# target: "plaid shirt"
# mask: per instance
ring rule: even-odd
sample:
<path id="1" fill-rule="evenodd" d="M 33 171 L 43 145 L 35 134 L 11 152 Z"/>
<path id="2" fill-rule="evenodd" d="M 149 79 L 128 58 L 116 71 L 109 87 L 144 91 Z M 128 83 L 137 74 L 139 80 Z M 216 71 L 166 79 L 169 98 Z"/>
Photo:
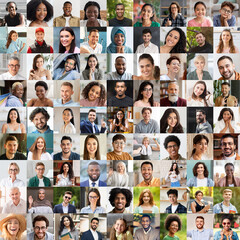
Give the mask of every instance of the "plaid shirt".
<path id="1" fill-rule="evenodd" d="M 178 206 L 175 212 L 176 213 L 187 213 L 187 208 L 180 203 L 178 203 Z M 171 206 L 173 205 L 171 205 L 167 207 L 165 211 L 165 213 L 172 213 L 172 209 Z"/>
<path id="2" fill-rule="evenodd" d="M 172 23 L 171 27 L 181 27 L 186 26 L 186 22 L 184 18 L 181 14 L 178 14 L 176 18 L 175 19 L 175 20 L 172 18 L 171 13 L 168 17 L 163 20 L 162 26 L 166 26 L 167 20 L 169 19 Z"/>

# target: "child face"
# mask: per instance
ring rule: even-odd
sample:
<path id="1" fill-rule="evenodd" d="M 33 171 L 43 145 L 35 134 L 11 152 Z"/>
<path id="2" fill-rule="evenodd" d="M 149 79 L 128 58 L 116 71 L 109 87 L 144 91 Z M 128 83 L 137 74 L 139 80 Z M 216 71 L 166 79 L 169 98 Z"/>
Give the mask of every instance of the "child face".
<path id="1" fill-rule="evenodd" d="M 196 17 L 199 17 L 200 18 L 205 16 L 206 14 L 206 9 L 204 5 L 200 4 L 198 4 L 195 9 L 195 13 Z"/>
<path id="2" fill-rule="evenodd" d="M 98 86 L 96 85 L 94 86 L 90 89 L 88 93 L 88 97 L 89 101 L 94 101 L 98 98 L 100 97 L 101 92 L 101 88 Z"/>
<path id="3" fill-rule="evenodd" d="M 229 6 L 225 6 L 219 10 L 221 17 L 229 19 L 232 17 L 232 11 L 230 7 Z"/>
<path id="4" fill-rule="evenodd" d="M 116 140 L 112 143 L 114 151 L 115 152 L 121 153 L 123 150 L 125 146 L 125 144 L 124 140 L 120 139 L 122 140 L 119 139 L 117 140 Z"/>

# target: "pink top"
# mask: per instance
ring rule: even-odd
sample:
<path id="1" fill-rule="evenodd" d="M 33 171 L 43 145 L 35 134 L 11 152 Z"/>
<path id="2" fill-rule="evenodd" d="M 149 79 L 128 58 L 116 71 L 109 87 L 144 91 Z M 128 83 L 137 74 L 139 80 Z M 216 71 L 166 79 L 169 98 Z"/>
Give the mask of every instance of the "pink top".
<path id="1" fill-rule="evenodd" d="M 225 49 L 221 52 L 224 53 L 230 53 L 230 48 L 226 49 Z M 235 46 L 235 50 L 236 52 L 234 53 L 239 53 L 239 49 Z M 215 48 L 215 53 L 217 53 L 217 51 L 218 47 Z"/>
<path id="2" fill-rule="evenodd" d="M 106 106 L 106 102 L 105 101 L 104 105 L 102 105 L 99 103 L 99 99 L 97 99 L 94 101 L 90 101 L 87 99 L 81 99 L 80 102 L 80 106 L 83 107 L 87 107 L 102 106 Z"/>
<path id="3" fill-rule="evenodd" d="M 75 46 L 73 54 L 74 53 L 80 53 L 80 50 L 77 46 L 76 48 Z M 66 51 L 63 53 L 68 53 L 68 51 Z"/>
<path id="4" fill-rule="evenodd" d="M 212 25 L 211 21 L 206 18 L 205 19 L 203 23 L 198 23 L 200 22 L 195 21 L 195 18 L 189 21 L 188 22 L 188 27 L 211 27 Z"/>

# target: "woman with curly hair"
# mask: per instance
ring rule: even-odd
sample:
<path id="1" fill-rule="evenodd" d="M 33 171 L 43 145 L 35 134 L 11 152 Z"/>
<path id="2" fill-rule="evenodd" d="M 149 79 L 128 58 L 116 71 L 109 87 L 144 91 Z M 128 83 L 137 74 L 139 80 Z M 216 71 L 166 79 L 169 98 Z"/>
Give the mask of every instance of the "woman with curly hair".
<path id="1" fill-rule="evenodd" d="M 124 132 L 128 132 L 129 128 L 129 125 L 128 120 L 129 119 L 125 118 L 125 114 L 124 110 L 120 109 L 115 113 L 114 118 L 115 119 L 109 119 L 110 125 L 110 131 L 111 133 Z"/>
<path id="2" fill-rule="evenodd" d="M 80 20 L 80 26 L 83 27 L 105 27 L 107 26 L 107 22 L 106 21 L 101 19 L 100 10 L 100 6 L 97 2 L 93 1 L 89 1 L 85 4 L 84 9 L 84 20 Z"/>
<path id="3" fill-rule="evenodd" d="M 139 201 L 138 206 L 134 209 L 134 213 L 147 213 L 145 212 L 152 213 L 159 213 L 159 210 L 157 206 L 155 205 L 154 204 L 153 195 L 149 189 L 144 189 L 141 193 L 139 197 Z"/>
<path id="4" fill-rule="evenodd" d="M 182 223 L 180 218 L 179 216 L 174 214 L 169 214 L 165 220 L 164 226 L 167 231 L 168 231 L 168 235 L 167 235 L 162 239 L 165 240 L 180 240 L 179 237 L 175 236 L 176 232 L 179 232 L 177 231 L 181 230 Z"/>
<path id="5" fill-rule="evenodd" d="M 212 160 L 205 154 L 207 153 L 209 140 L 208 137 L 202 134 L 197 134 L 193 139 L 193 149 L 192 151 L 190 160 Z"/>
<path id="6" fill-rule="evenodd" d="M 186 53 L 186 36 L 182 29 L 176 27 L 172 29 L 166 34 L 164 45 L 160 47 L 160 53 Z"/>
<path id="7" fill-rule="evenodd" d="M 130 231 L 128 231 L 127 222 L 126 220 L 122 218 L 118 218 L 115 222 L 110 231 L 110 240 L 133 240 L 133 237 Z"/>
<path id="8" fill-rule="evenodd" d="M 80 101 L 80 106 L 83 107 L 87 107 L 102 106 L 106 106 L 106 90 L 104 85 L 96 81 L 94 81 L 87 84 L 82 91 L 83 100 L 82 98 Z"/>
<path id="9" fill-rule="evenodd" d="M 53 6 L 46 0 L 32 0 L 28 2 L 27 7 L 27 19 L 32 22 L 29 25 L 29 27 L 48 27 L 47 21 L 48 22 L 53 16 Z"/>
<path id="10" fill-rule="evenodd" d="M 68 162 L 64 162 L 61 166 L 59 173 L 56 178 L 56 186 L 70 186 L 74 185 L 74 173 L 72 167 L 72 165 Z"/>
<path id="11" fill-rule="evenodd" d="M 18 53 L 22 52 L 22 51 L 24 48 L 26 44 L 24 43 L 22 43 L 22 41 L 18 39 L 18 33 L 16 31 L 12 30 L 11 30 L 8 35 L 7 44 L 6 42 L 7 53 Z"/>
<path id="12" fill-rule="evenodd" d="M 192 95 L 187 99 L 187 106 L 202 106 L 209 107 L 213 106 L 213 95 L 207 90 L 207 86 L 205 82 L 203 81 L 197 81 L 194 86 L 193 89 Z"/>
<path id="13" fill-rule="evenodd" d="M 145 81 L 143 82 L 142 82 L 139 88 L 138 95 L 136 100 L 134 104 L 134 107 L 149 107 L 153 106 L 158 107 L 160 106 L 160 103 L 158 102 L 154 102 L 153 99 L 153 94 L 154 88 L 153 84 L 149 81 Z"/>
<path id="14" fill-rule="evenodd" d="M 59 240 L 63 239 L 62 238 L 65 234 L 69 234 L 69 239 L 76 240 L 80 239 L 79 238 L 79 234 L 78 231 L 75 227 L 74 223 L 71 217 L 67 215 L 63 215 L 60 222 L 60 228 L 58 233 L 59 235 Z"/>
<path id="15" fill-rule="evenodd" d="M 153 5 L 149 3 L 145 3 L 142 7 L 141 12 L 141 16 L 142 22 L 136 22 L 134 25 L 134 27 L 160 27 L 160 25 L 159 23 L 155 21 L 155 11 Z"/>
<path id="16" fill-rule="evenodd" d="M 165 180 L 166 180 L 170 179 L 171 183 L 171 187 L 178 187 L 182 186 L 180 184 L 181 177 L 180 176 L 180 172 L 178 168 L 178 164 L 175 162 L 173 162 L 169 171 L 166 177 L 165 176 Z"/>
<path id="17" fill-rule="evenodd" d="M 64 124 L 61 126 L 60 133 L 64 133 L 65 135 L 65 133 L 72 134 L 70 133 L 74 134 L 76 133 L 76 129 L 74 125 L 74 115 L 72 110 L 73 109 L 67 108 L 63 110 L 62 116 Z"/>
<path id="18" fill-rule="evenodd" d="M 29 149 L 28 156 L 28 160 L 53 160 L 51 156 L 47 151 L 46 153 L 46 143 L 44 138 L 42 137 L 38 137 Z"/>
<path id="19" fill-rule="evenodd" d="M 234 113 L 231 108 L 223 108 L 220 113 L 218 119 L 219 120 L 215 123 L 214 132 L 215 133 L 238 133 L 239 131 L 239 129 L 235 121 L 234 120 Z"/>
<path id="20" fill-rule="evenodd" d="M 160 127 L 161 125 L 160 133 L 184 133 L 183 128 L 180 122 L 180 118 L 179 114 L 177 110 L 173 108 L 168 108 L 164 113 L 160 121 Z"/>
<path id="21" fill-rule="evenodd" d="M 103 78 L 103 71 L 99 68 L 99 64 L 97 56 L 94 54 L 92 54 L 88 56 L 87 60 L 87 64 L 85 68 L 85 70 L 83 70 L 81 79 L 88 80 L 102 80 Z"/>

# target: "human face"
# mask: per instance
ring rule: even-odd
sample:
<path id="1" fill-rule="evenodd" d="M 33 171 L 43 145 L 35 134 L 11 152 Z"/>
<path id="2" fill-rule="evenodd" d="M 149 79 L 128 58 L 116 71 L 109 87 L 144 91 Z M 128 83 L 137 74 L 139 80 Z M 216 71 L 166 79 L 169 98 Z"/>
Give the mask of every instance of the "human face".
<path id="1" fill-rule="evenodd" d="M 9 115 L 10 120 L 12 121 L 16 121 L 18 117 L 18 115 L 16 111 L 14 110 L 12 110 Z"/>
<path id="2" fill-rule="evenodd" d="M 198 4 L 195 9 L 195 13 L 196 17 L 201 18 L 205 16 L 206 14 L 206 9 L 204 5 L 202 4 Z"/>
<path id="3" fill-rule="evenodd" d="M 37 58 L 36 62 L 36 66 L 38 69 L 43 67 L 44 63 L 44 61 L 42 57 L 38 57 L 40 58 Z"/>
<path id="4" fill-rule="evenodd" d="M 44 221 L 36 221 L 35 224 L 34 228 L 35 236 L 36 238 L 40 240 L 45 239 L 46 231 L 47 231 L 46 222 Z"/>
<path id="5" fill-rule="evenodd" d="M 153 17 L 153 10 L 151 6 L 146 6 L 142 9 L 141 13 L 142 19 L 145 20 L 150 20 L 151 17 Z"/>
<path id="6" fill-rule="evenodd" d="M 125 37 L 123 33 L 118 33 L 114 35 L 114 41 L 117 46 L 123 46 L 125 39 Z"/>
<path id="7" fill-rule="evenodd" d="M 178 227 L 178 222 L 176 221 L 172 221 L 169 227 L 169 229 L 168 229 L 171 234 L 175 234 L 178 230 L 179 226 Z"/>
<path id="8" fill-rule="evenodd" d="M 173 48 L 178 42 L 180 38 L 180 36 L 179 32 L 178 32 L 175 30 L 174 30 L 170 32 L 166 38 L 166 46 L 171 47 Z"/>
<path id="9" fill-rule="evenodd" d="M 114 227 L 115 230 L 118 235 L 122 233 L 123 233 L 126 228 L 125 222 L 122 220 L 118 219 L 115 224 Z"/>
<path id="10" fill-rule="evenodd" d="M 12 2 L 8 4 L 7 8 L 10 15 L 12 16 L 16 15 L 16 5 Z"/>
<path id="11" fill-rule="evenodd" d="M 88 64 L 90 68 L 95 69 L 97 65 L 97 63 L 98 63 L 96 58 L 94 57 L 90 57 L 88 61 Z"/>
<path id="12" fill-rule="evenodd" d="M 115 86 L 116 95 L 120 97 L 124 95 L 127 89 L 126 85 L 125 87 L 125 82 L 117 82 Z"/>
<path id="13" fill-rule="evenodd" d="M 97 151 L 98 147 L 97 141 L 93 138 L 89 138 L 86 145 L 87 150 L 90 155 L 95 155 L 96 151 Z"/>
<path id="14" fill-rule="evenodd" d="M 122 19 L 124 16 L 124 12 L 125 10 L 124 5 L 117 5 L 116 10 L 116 14 L 118 19 Z"/>
<path id="15" fill-rule="evenodd" d="M 39 190 L 38 197 L 40 200 L 44 200 L 45 198 L 45 191 L 41 190 Z M 42 168 L 44 166 L 37 166 Z"/>
<path id="16" fill-rule="evenodd" d="M 86 16 L 89 21 L 94 21 L 98 18 L 99 12 L 98 8 L 95 6 L 89 6 L 86 10 Z"/>
<path id="17" fill-rule="evenodd" d="M 227 165 L 225 168 L 225 172 L 227 176 L 228 177 L 232 177 L 234 174 L 234 167 L 230 165 Z"/>
<path id="18" fill-rule="evenodd" d="M 90 205 L 96 206 L 97 202 L 99 198 L 99 196 L 94 192 L 90 192 L 88 197 L 89 199 Z"/>
<path id="19" fill-rule="evenodd" d="M 229 219 L 224 219 L 222 222 L 223 229 L 226 231 L 229 231 L 231 226 L 231 223 Z"/>
<path id="20" fill-rule="evenodd" d="M 234 154 L 236 146 L 234 143 L 234 140 L 231 138 L 224 138 L 221 142 L 221 146 L 222 152 L 224 156 L 228 157 Z"/>
<path id="21" fill-rule="evenodd" d="M 201 112 L 196 112 L 196 122 L 199 123 L 203 123 L 205 120 L 206 116 Z"/>
<path id="22" fill-rule="evenodd" d="M 151 222 L 149 218 L 147 217 L 142 217 L 141 222 L 141 224 L 144 229 L 148 229 L 150 226 Z"/>
<path id="23" fill-rule="evenodd" d="M 232 116 L 229 111 L 225 111 L 223 114 L 223 119 L 225 122 L 232 118 Z"/>
<path id="24" fill-rule="evenodd" d="M 19 172 L 19 170 L 16 165 L 12 164 L 9 169 L 9 174 L 11 178 L 15 178 L 16 176 Z"/>
<path id="25" fill-rule="evenodd" d="M 115 198 L 114 201 L 114 205 L 116 210 L 120 211 L 124 211 L 125 207 L 127 203 L 127 201 L 125 195 L 121 193 L 118 193 Z"/>
<path id="26" fill-rule="evenodd" d="M 69 172 L 69 168 L 68 164 L 64 164 L 63 166 L 63 170 L 66 174 L 67 173 Z"/>
<path id="27" fill-rule="evenodd" d="M 153 170 L 151 165 L 149 164 L 145 164 L 143 165 L 142 166 L 141 171 L 142 177 L 143 175 L 144 180 L 148 181 L 152 179 Z"/>
<path id="28" fill-rule="evenodd" d="M 36 40 L 40 42 L 42 42 L 44 39 L 45 34 L 41 31 L 37 31 L 39 32 L 35 33 Z"/>
<path id="29" fill-rule="evenodd" d="M 204 224 L 204 220 L 200 218 L 196 218 L 196 221 L 195 221 L 197 229 L 203 229 Z"/>
<path id="30" fill-rule="evenodd" d="M 174 15 L 178 13 L 178 8 L 176 4 L 172 4 L 171 7 L 171 13 Z"/>
<path id="31" fill-rule="evenodd" d="M 199 33 L 201 34 L 198 34 L 194 37 L 196 38 L 196 42 L 197 42 L 199 46 L 203 46 L 205 43 L 205 36 L 204 38 L 203 34 Z"/>
<path id="32" fill-rule="evenodd" d="M 143 145 L 147 147 L 149 144 L 149 139 L 144 139 L 143 141 Z"/>
<path id="33" fill-rule="evenodd" d="M 19 98 L 22 98 L 24 91 L 23 86 L 21 85 L 17 85 L 15 89 L 13 91 L 13 95 L 14 95 Z"/>
<path id="34" fill-rule="evenodd" d="M 180 64 L 178 60 L 177 59 L 173 59 L 175 60 L 172 60 L 170 64 L 167 65 L 168 71 L 171 73 L 177 74 L 179 72 L 181 64 L 180 66 Z"/>
<path id="35" fill-rule="evenodd" d="M 40 3 L 37 8 L 36 11 L 36 19 L 40 21 L 44 21 L 45 17 L 46 19 L 47 13 L 47 8 L 45 4 L 41 3 Z"/>
<path id="36" fill-rule="evenodd" d="M 144 193 L 142 200 L 143 200 L 144 204 L 148 204 L 150 201 L 150 197 L 149 193 Z"/>
<path id="37" fill-rule="evenodd" d="M 75 61 L 72 59 L 68 59 L 65 63 L 65 71 L 68 71 L 66 72 L 73 70 L 75 66 Z"/>
<path id="38" fill-rule="evenodd" d="M 91 224 L 91 228 L 95 231 L 97 228 L 99 224 L 100 223 L 96 220 L 92 220 Z"/>
<path id="39" fill-rule="evenodd" d="M 100 176 L 100 172 L 101 170 L 99 165 L 89 165 L 88 168 L 87 173 L 88 171 L 88 175 L 91 181 L 96 181 L 98 180 Z"/>
<path id="40" fill-rule="evenodd" d="M 119 75 L 123 75 L 125 73 L 126 69 L 126 60 L 123 58 L 118 58 L 115 62 L 115 66 L 116 70 Z"/>
<path id="41" fill-rule="evenodd" d="M 44 99 L 46 94 L 46 91 L 44 87 L 42 86 L 37 86 L 35 90 L 36 92 L 36 96 L 40 99 Z"/>
<path id="42" fill-rule="evenodd" d="M 42 130 L 46 128 L 47 126 L 47 120 L 45 116 L 44 117 L 43 113 L 39 112 L 41 113 L 37 113 L 33 119 L 32 121 L 35 126 L 38 130 Z"/>
<path id="43" fill-rule="evenodd" d="M 70 111 L 68 110 L 64 110 L 62 116 L 64 123 L 69 123 L 73 117 Z"/>
<path id="44" fill-rule="evenodd" d="M 177 204 L 177 196 L 174 194 L 169 194 L 168 197 L 171 204 Z"/>
<path id="45" fill-rule="evenodd" d="M 44 140 L 41 138 L 40 137 L 37 141 L 37 149 L 39 150 L 43 150 L 43 149 L 45 145 Z"/>
<path id="46" fill-rule="evenodd" d="M 143 40 L 145 44 L 148 44 L 152 38 L 152 35 L 150 33 L 147 33 L 143 34 Z"/>
<path id="47" fill-rule="evenodd" d="M 143 77 L 144 78 L 148 78 L 152 76 L 153 75 L 154 65 L 146 58 L 142 59 L 141 59 L 139 63 L 140 71 Z"/>
<path id="48" fill-rule="evenodd" d="M 200 97 L 203 93 L 205 89 L 205 88 L 204 84 L 197 84 L 194 89 L 194 95 L 195 93 L 196 97 Z"/>
<path id="49" fill-rule="evenodd" d="M 124 140 L 120 139 L 119 139 L 117 140 L 116 140 L 112 143 L 114 151 L 114 152 L 121 153 L 123 150 L 125 146 L 125 144 Z"/>
<path id="50" fill-rule="evenodd" d="M 99 33 L 97 32 L 91 32 L 91 33 L 88 37 L 90 44 L 96 45 L 98 43 L 99 39 Z"/>
<path id="51" fill-rule="evenodd" d="M 235 66 L 229 59 L 224 59 L 218 62 L 218 68 L 220 73 L 225 80 L 226 80 L 230 79 L 233 75 L 234 74 Z"/>
<path id="52" fill-rule="evenodd" d="M 70 86 L 66 86 L 62 85 L 61 88 L 61 97 L 64 103 L 69 102 L 71 100 L 71 96 L 72 96 L 74 92 Z"/>
<path id="53" fill-rule="evenodd" d="M 118 120 L 122 120 L 124 116 L 124 113 L 122 111 L 118 111 L 117 114 L 117 118 Z"/>
<path id="54" fill-rule="evenodd" d="M 71 151 L 72 143 L 68 140 L 63 140 L 61 143 L 60 147 L 61 147 L 63 153 L 66 154 L 70 153 Z"/>
<path id="55" fill-rule="evenodd" d="M 232 197 L 232 192 L 228 191 L 224 193 L 223 196 L 224 200 L 226 201 L 230 201 Z"/>
<path id="56" fill-rule="evenodd" d="M 8 232 L 11 236 L 16 236 L 20 228 L 20 225 L 18 220 L 14 218 L 13 219 L 9 219 L 7 224 L 7 228 Z"/>
<path id="57" fill-rule="evenodd" d="M 14 41 L 16 41 L 18 37 L 18 34 L 17 33 L 13 33 L 11 36 L 11 40 Z"/>
<path id="58" fill-rule="evenodd" d="M 125 171 L 125 167 L 124 164 L 120 163 L 117 165 L 117 172 L 121 173 L 122 175 Z"/>
<path id="59" fill-rule="evenodd" d="M 70 48 L 73 40 L 74 40 L 75 37 L 72 35 L 71 34 L 71 33 L 65 30 L 63 31 L 61 31 L 60 34 L 60 41 L 63 46 L 63 47 L 68 48 Z"/>
<path id="60" fill-rule="evenodd" d="M 203 164 L 199 164 L 197 167 L 197 174 L 199 175 L 203 175 L 205 171 L 204 165 Z"/>
<path id="61" fill-rule="evenodd" d="M 200 191 L 196 196 L 196 199 L 199 201 L 201 201 L 203 197 L 203 195 Z"/>
<path id="62" fill-rule="evenodd" d="M 69 3 L 65 3 L 63 7 L 64 16 L 69 17 L 71 14 L 72 9 L 72 5 Z"/>
<path id="63" fill-rule="evenodd" d="M 14 59 L 10 60 L 9 64 L 8 65 L 9 73 L 14 76 L 18 73 L 20 66 L 20 65 L 18 60 L 12 60 Z"/>
<path id="64" fill-rule="evenodd" d="M 204 61 L 200 59 L 196 59 L 194 63 L 197 70 L 202 71 L 203 71 L 205 65 L 205 61 Z"/>
<path id="65" fill-rule="evenodd" d="M 172 142 L 174 141 L 170 142 L 169 142 L 167 146 L 167 150 L 169 154 L 171 159 L 176 159 L 174 158 L 178 157 L 178 153 L 179 147 L 176 142 Z"/>
<path id="66" fill-rule="evenodd" d="M 63 196 L 63 200 L 65 204 L 68 204 L 70 201 L 72 197 L 70 194 L 66 194 Z"/>
<path id="67" fill-rule="evenodd" d="M 223 31 L 221 35 L 223 43 L 224 42 L 229 42 L 231 40 L 231 36 L 230 32 L 226 31 Z"/>
<path id="68" fill-rule="evenodd" d="M 5 144 L 4 145 L 5 150 L 6 148 L 6 153 L 9 154 L 14 154 L 16 153 L 18 148 L 18 144 L 17 141 L 9 141 Z"/>
<path id="69" fill-rule="evenodd" d="M 228 96 L 228 95 L 230 91 L 230 87 L 227 85 L 222 85 L 221 90 L 221 91 L 224 96 Z"/>
<path id="70" fill-rule="evenodd" d="M 167 122 L 168 126 L 172 127 L 173 129 L 175 127 L 178 121 L 177 116 L 173 111 L 172 113 L 170 113 L 167 119 Z"/>
<path id="71" fill-rule="evenodd" d="M 12 202 L 16 205 L 19 203 L 21 194 L 18 189 L 12 189 L 9 195 L 12 200 Z"/>
<path id="72" fill-rule="evenodd" d="M 143 97 L 143 99 L 150 99 L 152 95 L 152 90 L 153 90 L 151 86 L 152 85 L 146 85 L 141 93 Z"/>
<path id="73" fill-rule="evenodd" d="M 229 17 L 232 13 L 232 11 L 230 7 L 228 6 L 224 6 L 223 8 L 219 10 L 220 13 L 223 18 L 229 18 Z"/>
<path id="74" fill-rule="evenodd" d="M 144 121 L 149 121 L 151 117 L 151 112 L 149 110 L 145 110 L 142 114 Z"/>
<path id="75" fill-rule="evenodd" d="M 88 100 L 91 101 L 95 101 L 96 99 L 100 97 L 101 92 L 101 88 L 98 86 L 96 85 L 92 87 L 89 91 L 88 96 Z"/>
<path id="76" fill-rule="evenodd" d="M 174 84 L 169 84 L 168 87 L 168 94 L 174 95 L 178 96 L 179 90 L 179 89 L 178 85 Z"/>
<path id="77" fill-rule="evenodd" d="M 196 153 L 200 153 L 203 154 L 207 152 L 208 144 L 206 140 L 207 139 L 202 139 L 201 141 L 193 145 L 196 150 Z"/>
<path id="78" fill-rule="evenodd" d="M 96 120 L 96 112 L 89 112 L 88 116 L 88 120 L 92 123 Z"/>
<path id="79" fill-rule="evenodd" d="M 70 221 L 66 216 L 63 220 L 63 223 L 65 227 L 69 227 L 70 225 Z"/>
<path id="80" fill-rule="evenodd" d="M 36 167 L 35 170 L 38 177 L 38 178 L 42 178 L 45 170 L 45 167 L 42 165 L 40 165 Z"/>

